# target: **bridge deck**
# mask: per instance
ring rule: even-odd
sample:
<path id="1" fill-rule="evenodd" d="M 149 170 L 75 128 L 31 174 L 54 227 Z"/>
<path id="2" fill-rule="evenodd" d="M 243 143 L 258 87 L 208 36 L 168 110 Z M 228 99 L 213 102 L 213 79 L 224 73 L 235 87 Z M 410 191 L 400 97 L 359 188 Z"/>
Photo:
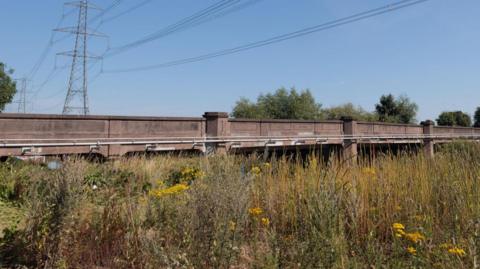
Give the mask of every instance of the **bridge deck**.
<path id="1" fill-rule="evenodd" d="M 194 118 L 166 117 L 81 116 L 22 114 L 0 114 L 0 156 L 39 156 L 94 153 L 108 157 L 119 156 L 135 152 L 195 150 L 205 152 L 216 150 L 228 151 L 241 148 L 290 147 L 294 146 L 337 145 L 349 148 L 358 144 L 427 144 L 442 143 L 456 139 L 480 140 L 480 128 L 444 127 L 434 127 L 430 121 L 423 125 L 392 124 L 375 122 L 335 121 L 260 120 L 229 119 L 227 113 L 210 112 L 201 117 Z M 356 154 L 356 148 L 351 153 Z"/>

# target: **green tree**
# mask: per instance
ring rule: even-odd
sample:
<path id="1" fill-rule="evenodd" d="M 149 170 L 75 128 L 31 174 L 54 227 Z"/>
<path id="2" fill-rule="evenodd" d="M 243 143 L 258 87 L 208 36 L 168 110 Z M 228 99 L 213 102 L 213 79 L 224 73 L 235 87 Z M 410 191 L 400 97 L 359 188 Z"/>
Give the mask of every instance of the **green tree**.
<path id="1" fill-rule="evenodd" d="M 348 117 L 354 120 L 363 121 L 377 121 L 378 119 L 377 114 L 369 112 L 365 110 L 359 106 L 355 106 L 351 103 L 347 103 L 342 105 L 331 107 L 324 110 L 327 120 L 339 120 L 343 117 Z"/>
<path id="2" fill-rule="evenodd" d="M 10 103 L 13 99 L 14 96 L 16 92 L 16 84 L 14 80 L 10 77 L 13 73 L 13 70 L 6 70 L 6 66 L 2 63 L 0 61 L 0 111 L 1 113 L 4 109 L 6 104 Z"/>
<path id="3" fill-rule="evenodd" d="M 265 118 L 267 117 L 262 109 L 259 108 L 256 103 L 254 103 L 247 99 L 242 97 L 239 101 L 237 101 L 234 109 L 232 113 L 232 116 L 236 118 L 257 119 Z"/>
<path id="4" fill-rule="evenodd" d="M 479 127 L 480 129 L 480 107 L 477 107 L 476 111 L 474 115 L 474 127 Z"/>
<path id="5" fill-rule="evenodd" d="M 231 114 L 236 118 L 248 118 L 257 119 L 261 118 L 278 119 L 301 119 L 305 120 L 314 119 L 323 119 L 321 105 L 317 103 L 309 90 L 303 90 L 299 94 L 295 88 L 291 88 L 289 91 L 284 88 L 280 88 L 274 93 L 263 94 L 258 97 L 256 102 L 253 102 L 245 98 L 241 98 L 236 104 Z"/>
<path id="6" fill-rule="evenodd" d="M 397 98 L 390 94 L 387 95 L 382 95 L 378 103 L 376 104 L 375 109 L 379 120 L 384 122 L 401 123 L 414 123 L 416 120 L 416 116 L 418 109 L 417 103 L 412 102 L 406 95 L 402 95 Z"/>
<path id="7" fill-rule="evenodd" d="M 451 112 L 442 112 L 439 116 L 436 121 L 439 126 L 457 126 L 470 127 L 472 124 L 471 118 L 468 114 L 461 111 L 453 111 Z"/>

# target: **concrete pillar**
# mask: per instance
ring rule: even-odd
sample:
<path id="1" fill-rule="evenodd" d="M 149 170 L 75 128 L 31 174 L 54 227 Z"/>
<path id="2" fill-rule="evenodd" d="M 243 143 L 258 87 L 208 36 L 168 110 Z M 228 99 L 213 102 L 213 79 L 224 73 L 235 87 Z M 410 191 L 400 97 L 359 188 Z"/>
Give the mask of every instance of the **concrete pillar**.
<path id="1" fill-rule="evenodd" d="M 344 139 L 342 157 L 343 155 L 344 160 L 352 163 L 356 163 L 358 154 L 357 139 L 352 137 L 357 135 L 357 122 L 352 119 L 353 118 L 348 117 L 344 117 L 342 118 L 343 122 L 343 131 L 346 138 Z"/>
<path id="2" fill-rule="evenodd" d="M 206 120 L 206 128 L 205 132 L 207 139 L 215 140 L 219 138 L 226 137 L 230 136 L 230 124 L 229 120 L 228 113 L 224 112 L 206 112 L 203 116 Z M 219 153 L 224 155 L 227 151 L 227 143 L 211 142 L 213 143 L 206 143 L 206 154 Z"/>
<path id="3" fill-rule="evenodd" d="M 423 126 L 423 133 L 426 137 L 423 139 L 424 145 L 424 151 L 425 155 L 429 158 L 433 158 L 434 156 L 434 139 L 427 136 L 429 136 L 434 134 L 434 122 L 430 120 L 428 120 L 421 123 Z"/>

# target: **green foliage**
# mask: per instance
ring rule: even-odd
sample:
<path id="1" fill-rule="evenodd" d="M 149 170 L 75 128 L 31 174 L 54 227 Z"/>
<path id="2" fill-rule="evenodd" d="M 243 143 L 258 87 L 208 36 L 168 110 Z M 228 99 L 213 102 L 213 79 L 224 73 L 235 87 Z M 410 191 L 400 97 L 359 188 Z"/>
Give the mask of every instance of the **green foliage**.
<path id="1" fill-rule="evenodd" d="M 474 127 L 480 128 L 480 107 L 478 107 L 475 112 L 474 117 Z"/>
<path id="2" fill-rule="evenodd" d="M 236 118 L 250 118 L 257 119 L 261 118 L 276 119 L 291 119 L 310 120 L 321 119 L 322 117 L 321 105 L 317 103 L 309 90 L 303 90 L 299 94 L 295 88 L 293 88 L 289 91 L 283 88 L 277 90 L 274 94 L 269 93 L 265 95 L 260 95 L 257 99 L 256 103 L 249 101 L 248 99 L 242 98 L 237 102 L 231 115 Z"/>
<path id="3" fill-rule="evenodd" d="M 461 111 L 454 111 L 452 112 L 442 112 L 439 116 L 436 121 L 439 126 L 455 126 L 470 127 L 472 124 L 471 119 L 469 115 Z"/>
<path id="4" fill-rule="evenodd" d="M 406 95 L 402 95 L 396 98 L 391 94 L 387 95 L 382 95 L 379 102 L 375 107 L 376 113 L 378 116 L 379 120 L 383 122 L 402 123 L 408 124 L 409 123 L 416 123 L 416 116 L 418 109 L 417 103 L 412 102 Z"/>
<path id="5" fill-rule="evenodd" d="M 84 184 L 88 185 L 92 187 L 101 187 L 105 185 L 106 181 L 104 176 L 102 172 L 100 171 L 95 171 L 95 172 L 88 174 L 84 177 Z"/>
<path id="6" fill-rule="evenodd" d="M 347 103 L 342 105 L 331 107 L 324 110 L 327 120 L 339 120 L 344 117 L 348 117 L 358 121 L 377 121 L 378 119 L 377 114 L 369 112 L 365 110 L 359 106 L 355 106 L 351 103 Z"/>
<path id="7" fill-rule="evenodd" d="M 200 168 L 196 167 L 184 167 L 180 169 L 172 171 L 168 178 L 164 181 L 165 185 L 169 187 L 173 186 L 177 184 L 184 184 L 191 185 L 194 181 L 203 177 L 204 175 Z"/>
<path id="8" fill-rule="evenodd" d="M 6 104 L 10 103 L 13 99 L 14 96 L 16 92 L 16 84 L 14 80 L 10 77 L 13 73 L 13 70 L 6 70 L 6 66 L 2 63 L 0 61 L 0 114 L 4 109 Z"/>

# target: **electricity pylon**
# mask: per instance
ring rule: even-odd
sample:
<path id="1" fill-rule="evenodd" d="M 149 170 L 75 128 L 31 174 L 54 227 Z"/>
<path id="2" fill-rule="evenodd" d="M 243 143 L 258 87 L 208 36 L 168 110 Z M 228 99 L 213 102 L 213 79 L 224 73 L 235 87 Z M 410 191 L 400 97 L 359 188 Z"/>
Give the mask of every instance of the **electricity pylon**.
<path id="1" fill-rule="evenodd" d="M 64 4 L 78 8 L 78 17 L 77 26 L 57 29 L 53 31 L 66 32 L 75 36 L 75 42 L 74 49 L 68 52 L 58 53 L 61 55 L 72 57 L 72 63 L 71 67 L 67 93 L 63 109 L 63 114 L 71 114 L 88 115 L 89 113 L 88 96 L 88 83 L 87 79 L 88 75 L 88 59 L 101 59 L 101 57 L 95 56 L 88 53 L 87 48 L 88 36 L 94 36 L 105 37 L 105 35 L 93 31 L 88 28 L 88 14 L 90 9 L 94 9 L 101 10 L 101 9 L 89 3 L 89 0 L 82 0 L 75 2 L 71 2 Z"/>
<path id="2" fill-rule="evenodd" d="M 18 97 L 18 101 L 15 102 L 18 104 L 18 108 L 17 112 L 20 113 L 24 113 L 25 115 L 26 111 L 27 97 L 26 98 L 27 92 L 27 80 L 26 78 L 22 78 L 20 79 L 16 79 L 17 82 L 21 82 L 20 83 L 19 91 L 17 93 Z"/>

